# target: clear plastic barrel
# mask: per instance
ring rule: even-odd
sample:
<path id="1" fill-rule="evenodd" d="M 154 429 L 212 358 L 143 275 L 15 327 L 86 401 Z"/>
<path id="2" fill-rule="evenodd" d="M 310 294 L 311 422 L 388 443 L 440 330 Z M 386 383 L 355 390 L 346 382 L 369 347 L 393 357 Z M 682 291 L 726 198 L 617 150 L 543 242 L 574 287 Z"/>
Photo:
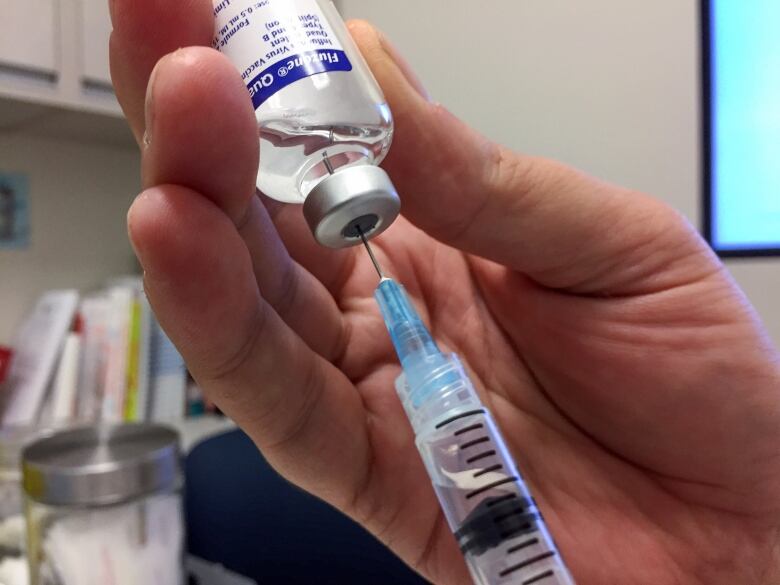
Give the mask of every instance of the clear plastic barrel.
<path id="1" fill-rule="evenodd" d="M 408 386 L 405 376 L 398 378 L 397 389 L 416 433 L 416 442 L 443 511 L 463 553 L 474 580 L 479 585 L 575 585 L 573 580 L 557 550 L 535 501 L 526 486 L 506 448 L 498 428 L 481 402 L 456 356 L 447 355 L 447 364 L 436 369 L 425 385 L 436 384 L 436 393 L 421 402 L 418 392 Z"/>
<path id="2" fill-rule="evenodd" d="M 261 153 L 257 187 L 265 194 L 283 202 L 302 203 L 319 182 L 340 169 L 365 164 L 378 165 L 389 151 L 393 128 L 392 117 L 382 92 L 331 0 L 213 0 L 217 25 L 214 45 L 231 59 L 242 74 L 255 104 Z"/>

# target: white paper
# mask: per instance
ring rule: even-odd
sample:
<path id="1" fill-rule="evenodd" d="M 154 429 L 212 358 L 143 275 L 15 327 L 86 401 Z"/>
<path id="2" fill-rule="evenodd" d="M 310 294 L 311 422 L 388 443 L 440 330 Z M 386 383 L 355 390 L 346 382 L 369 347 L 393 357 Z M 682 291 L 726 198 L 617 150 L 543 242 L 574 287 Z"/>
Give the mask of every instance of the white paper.
<path id="1" fill-rule="evenodd" d="M 66 338 L 52 392 L 52 415 L 54 424 L 75 422 L 76 414 L 76 400 L 80 358 L 81 346 L 81 335 L 77 333 L 69 333 Z"/>
<path id="2" fill-rule="evenodd" d="M 20 329 L 13 344 L 15 351 L 8 383 L 8 400 L 2 419 L 3 426 L 22 426 L 35 424 L 41 408 L 66 336 L 71 326 L 78 302 L 78 293 L 74 290 L 49 291 L 41 297 L 32 313 Z"/>

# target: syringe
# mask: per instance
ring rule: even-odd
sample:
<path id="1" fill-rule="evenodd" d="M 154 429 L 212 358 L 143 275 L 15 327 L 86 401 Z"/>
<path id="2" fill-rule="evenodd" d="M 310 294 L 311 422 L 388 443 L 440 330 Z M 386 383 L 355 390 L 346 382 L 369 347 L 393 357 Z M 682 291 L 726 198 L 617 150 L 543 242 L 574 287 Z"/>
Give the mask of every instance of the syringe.
<path id="1" fill-rule="evenodd" d="M 458 357 L 454 354 L 442 354 L 400 284 L 384 276 L 375 258 L 371 255 L 381 279 L 375 294 L 403 370 L 396 382 L 396 389 L 415 433 L 417 445 L 443 511 L 461 549 L 475 583 L 479 585 L 574 585 L 574 581 L 557 550 L 534 500 L 519 473 L 491 416 L 479 398 Z"/>

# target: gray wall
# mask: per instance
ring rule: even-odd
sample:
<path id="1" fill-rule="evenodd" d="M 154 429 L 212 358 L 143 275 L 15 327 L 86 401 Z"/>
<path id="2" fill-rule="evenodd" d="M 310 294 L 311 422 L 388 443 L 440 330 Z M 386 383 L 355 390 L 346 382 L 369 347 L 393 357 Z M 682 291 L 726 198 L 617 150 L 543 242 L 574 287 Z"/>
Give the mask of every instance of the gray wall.
<path id="1" fill-rule="evenodd" d="M 492 138 L 520 150 L 558 158 L 604 178 L 656 194 L 699 223 L 698 66 L 698 26 L 695 0 L 588 0 L 488 0 L 477 4 L 460 0 L 340 0 L 345 15 L 370 19 L 388 34 L 417 69 L 433 96 Z M 0 252 L 0 343 L 10 341 L 12 331 L 39 293 L 54 286 L 94 287 L 110 276 L 135 269 L 124 226 L 125 212 L 138 188 L 138 154 L 131 148 L 113 148 L 0 133 L 0 169 L 30 172 L 32 193 L 33 246 L 26 252 Z M 730 267 L 763 317 L 775 340 L 780 340 L 780 264 L 778 260 L 729 262 Z"/>
<path id="2" fill-rule="evenodd" d="M 136 264 L 126 235 L 125 216 L 131 202 L 140 189 L 139 156 L 135 148 L 114 148 L 103 145 L 85 145 L 72 141 L 47 139 L 12 133 L 0 133 L 0 171 L 28 173 L 30 178 L 31 220 L 31 247 L 22 251 L 0 251 L 0 343 L 9 343 L 16 327 L 41 293 L 51 288 L 75 288 L 86 290 L 97 287 L 109 277 L 137 271 Z"/>
<path id="3" fill-rule="evenodd" d="M 432 96 L 488 136 L 517 150 L 557 158 L 606 179 L 654 194 L 685 213 L 696 225 L 700 225 L 700 195 L 698 3 L 694 0 L 587 0 L 487 0 L 478 3 L 462 0 L 341 0 L 340 6 L 345 16 L 366 18 L 384 30 L 419 73 Z M 761 314 L 774 339 L 780 342 L 780 260 L 733 261 L 727 264 Z"/>

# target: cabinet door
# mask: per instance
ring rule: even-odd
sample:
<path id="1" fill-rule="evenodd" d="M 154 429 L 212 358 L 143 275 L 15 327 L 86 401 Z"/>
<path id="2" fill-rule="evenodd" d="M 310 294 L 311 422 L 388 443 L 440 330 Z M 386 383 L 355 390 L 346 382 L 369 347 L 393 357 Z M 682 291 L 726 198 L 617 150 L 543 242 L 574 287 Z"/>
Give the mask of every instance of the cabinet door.
<path id="1" fill-rule="evenodd" d="M 0 34 L 0 69 L 4 66 L 47 75 L 56 75 L 59 66 L 56 48 L 58 40 L 58 23 L 57 18 L 58 0 L 0 0 L 0 26 L 3 30 Z"/>
<path id="2" fill-rule="evenodd" d="M 83 81 L 111 86 L 109 60 L 109 40 L 112 28 L 107 0 L 81 0 L 82 44 Z"/>

